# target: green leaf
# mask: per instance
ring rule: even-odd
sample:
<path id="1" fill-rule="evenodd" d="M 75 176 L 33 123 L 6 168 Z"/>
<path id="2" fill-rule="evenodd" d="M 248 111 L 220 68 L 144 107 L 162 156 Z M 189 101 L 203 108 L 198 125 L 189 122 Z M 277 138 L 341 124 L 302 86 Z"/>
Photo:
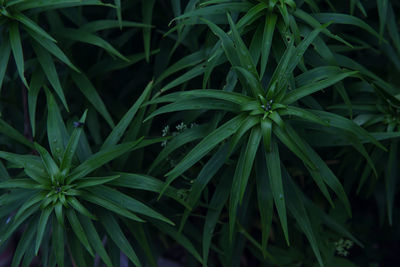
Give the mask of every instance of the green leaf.
<path id="1" fill-rule="evenodd" d="M 227 13 L 227 16 L 230 27 L 231 28 L 232 36 L 234 43 L 235 44 L 238 51 L 238 55 L 241 65 L 241 67 L 248 71 L 249 72 L 255 77 L 258 79 L 258 73 L 256 67 L 254 63 L 251 55 L 248 50 L 248 49 L 242 39 L 237 28 L 232 19 L 229 13 Z"/>
<path id="2" fill-rule="evenodd" d="M 256 183 L 257 187 L 257 194 L 258 206 L 261 220 L 262 238 L 261 245 L 264 258 L 267 256 L 267 245 L 270 234 L 272 224 L 273 212 L 273 196 L 270 185 L 270 178 L 267 169 L 265 154 L 265 150 L 260 147 L 255 162 Z"/>
<path id="3" fill-rule="evenodd" d="M 38 185 L 38 184 L 33 181 L 32 179 L 27 179 L 29 178 L 23 179 L 23 178 L 21 179 L 11 179 L 4 181 L 0 183 L 0 188 L 7 189 L 16 188 L 31 189 Z"/>
<path id="4" fill-rule="evenodd" d="M 297 8 L 294 12 L 293 14 L 305 22 L 309 25 L 317 29 L 318 28 L 319 28 L 322 26 L 319 21 L 315 19 L 312 15 L 304 11 L 299 8 Z M 349 43 L 340 37 L 331 33 L 328 29 L 324 28 L 321 32 L 331 38 L 343 43 L 351 48 L 353 48 L 353 46 Z"/>
<path id="5" fill-rule="evenodd" d="M 240 106 L 234 103 L 216 99 L 204 98 L 196 98 L 187 100 L 179 101 L 166 105 L 158 109 L 148 116 L 144 121 L 145 122 L 156 116 L 167 113 L 188 110 L 223 110 L 227 111 L 236 112 L 240 111 Z"/>
<path id="6" fill-rule="evenodd" d="M 145 222 L 143 220 L 125 208 L 125 207 L 118 205 L 114 202 L 105 199 L 104 196 L 100 197 L 95 195 L 88 192 L 85 192 L 85 194 L 81 195 L 81 198 L 87 201 L 102 207 L 111 211 L 115 213 L 123 216 L 136 221 L 143 222 Z"/>
<path id="7" fill-rule="evenodd" d="M 263 34 L 262 44 L 261 55 L 261 63 L 260 76 L 260 80 L 264 76 L 269 58 L 270 50 L 271 50 L 272 42 L 274 34 L 275 26 L 277 21 L 277 17 L 276 15 L 272 13 L 268 13 L 265 19 L 265 24 Z"/>
<path id="8" fill-rule="evenodd" d="M 19 12 L 16 12 L 12 14 L 12 17 L 21 23 L 27 28 L 34 32 L 35 34 L 33 35 L 37 35 L 47 39 L 52 42 L 57 42 L 54 38 L 49 35 L 49 34 L 40 27 L 33 21 L 30 18 Z"/>
<path id="9" fill-rule="evenodd" d="M 228 148 L 229 148 L 228 144 L 224 144 L 207 162 L 204 166 L 199 173 L 192 186 L 191 191 L 188 197 L 187 203 L 188 203 L 190 207 L 193 207 L 199 199 L 201 195 L 201 193 L 210 181 L 218 171 L 222 167 L 226 160 L 228 153 Z"/>
<path id="10" fill-rule="evenodd" d="M 97 220 L 96 216 L 94 215 L 89 211 L 74 197 L 68 197 L 67 199 L 67 203 L 73 208 L 80 213 L 84 215 L 89 218 L 94 219 L 92 220 Z"/>
<path id="11" fill-rule="evenodd" d="M 238 70 L 238 75 L 242 75 L 244 79 L 246 82 L 246 84 L 243 84 L 241 85 L 247 89 L 249 86 L 251 90 L 250 91 L 254 98 L 260 95 L 264 95 L 264 90 L 257 76 L 254 75 L 249 71 L 244 68 L 240 67 L 234 67 L 235 70 Z"/>
<path id="12" fill-rule="evenodd" d="M 133 212 L 145 215 L 146 216 L 160 220 L 172 225 L 175 224 L 170 220 L 141 202 L 107 186 L 97 186 L 86 189 L 97 196 L 101 196 L 105 199 L 112 201 L 120 205 Z"/>
<path id="13" fill-rule="evenodd" d="M 323 125 L 324 126 L 329 126 L 328 122 L 322 119 L 317 115 L 313 113 L 313 110 L 310 110 L 299 108 L 292 106 L 288 106 L 287 109 L 283 109 L 280 113 L 281 117 L 286 115 L 290 117 L 290 116 L 294 116 L 308 121 Z"/>
<path id="14" fill-rule="evenodd" d="M 70 208 L 68 208 L 67 210 L 66 208 L 66 213 L 67 217 L 72 229 L 76 236 L 89 253 L 92 257 L 94 256 L 93 252 L 86 235 L 82 226 L 74 210 Z"/>
<path id="15" fill-rule="evenodd" d="M 58 222 L 57 224 L 57 220 L 53 215 L 52 226 L 52 246 L 54 250 L 56 261 L 58 266 L 63 267 L 64 265 L 64 249 L 65 245 L 64 240 L 64 230 L 62 226 Z"/>
<path id="16" fill-rule="evenodd" d="M 244 135 L 257 124 L 259 123 L 259 118 L 255 116 L 248 116 L 236 132 L 231 138 L 229 144 L 230 142 L 230 146 L 228 154 L 229 156 L 234 151 Z"/>
<path id="17" fill-rule="evenodd" d="M 110 182 L 120 177 L 120 175 L 113 175 L 115 176 L 97 177 L 85 177 L 76 181 L 76 189 L 84 188 L 89 187 L 100 185 Z"/>
<path id="18" fill-rule="evenodd" d="M 323 80 L 312 83 L 298 88 L 287 93 L 282 102 L 284 104 L 291 104 L 296 101 L 304 97 L 324 89 L 337 83 L 348 77 L 350 77 L 355 75 L 359 72 L 352 71 L 354 72 L 347 71 L 340 74 L 336 75 L 329 76 L 329 77 Z"/>
<path id="19" fill-rule="evenodd" d="M 73 132 L 63 154 L 60 166 L 60 169 L 63 174 L 67 174 L 69 171 L 71 167 L 72 160 L 78 146 L 78 145 L 82 131 L 82 127 L 76 127 Z M 79 119 L 79 123 L 84 123 L 86 119 L 87 111 L 86 109 L 80 120 Z"/>
<path id="20" fill-rule="evenodd" d="M 130 231 L 134 236 L 135 240 L 139 243 L 139 245 L 144 252 L 147 259 L 147 263 L 148 265 L 153 267 L 157 267 L 156 257 L 155 257 L 154 253 L 153 244 L 149 243 L 149 239 L 150 239 L 148 232 L 144 230 L 143 224 L 135 222 L 129 221 L 124 220 L 124 222 L 127 226 Z"/>
<path id="21" fill-rule="evenodd" d="M 23 135 L 18 131 L 11 126 L 2 119 L 0 119 L 0 133 L 1 133 L 18 142 L 32 149 L 34 148 L 33 143 L 30 141 Z"/>
<path id="22" fill-rule="evenodd" d="M 80 221 L 82 224 L 84 230 L 87 234 L 88 239 L 90 243 L 94 250 L 98 253 L 100 257 L 103 261 L 108 267 L 112 267 L 113 266 L 110 258 L 106 251 L 98 233 L 91 220 L 85 217 L 80 217 Z"/>
<path id="23" fill-rule="evenodd" d="M 135 266 L 142 266 L 135 252 L 127 239 L 121 229 L 116 219 L 109 213 L 104 212 L 100 218 L 104 228 L 108 234 L 108 235 L 121 250 L 131 261 Z"/>
<path id="24" fill-rule="evenodd" d="M 304 233 L 309 241 L 312 249 L 317 259 L 320 266 L 325 266 L 322 259 L 319 247 L 317 241 L 316 233 L 314 231 L 307 213 L 302 200 L 302 192 L 297 188 L 289 175 L 285 169 L 283 173 L 285 180 L 285 188 L 287 191 L 287 204 L 288 208 L 291 213 L 295 218 L 300 228 Z"/>
<path id="25" fill-rule="evenodd" d="M 206 137 L 187 154 L 180 162 L 175 168 L 166 174 L 167 178 L 166 186 L 168 185 L 180 175 L 192 166 L 199 160 L 205 156 L 209 152 L 217 145 L 235 133 L 239 128 L 243 122 L 246 117 L 242 114 L 232 119 L 211 133 Z M 160 195 L 161 196 L 164 191 L 164 189 Z"/>
<path id="26" fill-rule="evenodd" d="M 210 29 L 214 34 L 218 36 L 221 41 L 222 47 L 228 60 L 229 60 L 232 66 L 237 66 L 235 67 L 241 66 L 241 62 L 234 43 L 227 33 L 226 33 L 220 28 L 212 22 L 205 19 L 200 19 L 206 23 Z"/>
<path id="27" fill-rule="evenodd" d="M 200 51 L 194 53 L 181 58 L 181 59 L 176 62 L 170 66 L 164 71 L 162 73 L 160 76 L 158 76 L 154 84 L 155 85 L 157 85 L 165 79 L 175 73 L 186 68 L 191 67 L 198 64 L 202 61 L 203 61 L 205 56 L 204 51 L 200 50 Z"/>
<path id="28" fill-rule="evenodd" d="M 250 174 L 252 170 L 254 159 L 260 143 L 262 135 L 260 127 L 254 127 L 251 131 L 250 136 L 248 140 L 247 146 L 243 145 L 237 165 L 233 179 L 233 182 L 231 190 L 229 210 L 230 240 L 233 240 L 234 228 L 236 223 L 237 211 L 239 205 L 242 201 L 247 185 Z"/>
<path id="29" fill-rule="evenodd" d="M 139 140 L 131 142 L 124 143 L 119 145 L 114 145 L 107 149 L 101 150 L 95 154 L 90 157 L 85 161 L 73 170 L 67 178 L 67 183 L 69 184 L 78 179 L 83 177 L 97 169 L 116 158 L 133 149 L 141 142 L 141 138 Z"/>
<path id="30" fill-rule="evenodd" d="M 39 145 L 40 144 L 35 143 L 35 149 L 37 150 L 41 157 L 44 165 L 46 169 L 52 180 L 53 181 L 57 180 L 60 172 L 58 167 L 56 163 L 55 163 L 53 159 L 47 151 L 46 149 Z"/>
<path id="31" fill-rule="evenodd" d="M 119 21 L 107 19 L 100 19 L 102 20 L 97 20 L 89 22 L 85 24 L 80 28 L 88 32 L 94 32 L 101 31 L 109 29 L 111 29 L 119 27 L 136 27 L 147 28 L 151 28 L 154 26 L 147 24 L 146 24 L 130 21 Z"/>
<path id="32" fill-rule="evenodd" d="M 391 143 L 389 153 L 389 157 L 387 162 L 387 166 L 385 174 L 386 197 L 387 206 L 388 214 L 388 219 L 391 226 L 393 223 L 393 212 L 394 202 L 396 190 L 395 190 L 397 182 L 398 170 L 398 164 L 397 166 L 398 159 L 397 155 L 398 147 L 398 141 L 394 139 Z"/>
<path id="33" fill-rule="evenodd" d="M 17 230 L 20 225 L 24 222 L 34 213 L 39 210 L 40 205 L 39 203 L 32 206 L 28 209 L 16 220 L 15 219 L 10 223 L 8 225 L 5 229 L 4 232 L 1 233 L 0 240 L 0 245 L 3 245 L 13 233 Z"/>
<path id="34" fill-rule="evenodd" d="M 50 54 L 44 49 L 40 46 L 35 43 L 31 43 L 35 51 L 38 60 L 48 80 L 59 97 L 60 99 L 67 111 L 69 111 L 69 110 L 65 97 L 62 86 L 61 85 L 55 65 L 52 59 Z"/>
<path id="35" fill-rule="evenodd" d="M 173 227 L 167 224 L 157 221 L 151 220 L 152 224 L 160 231 L 169 236 L 188 251 L 198 262 L 202 263 L 203 261 L 201 257 L 189 238 L 188 238 L 181 233 L 180 233 Z"/>
<path id="36" fill-rule="evenodd" d="M 103 101 L 99 95 L 96 89 L 88 78 L 82 73 L 81 74 L 75 73 L 71 73 L 71 77 L 79 89 L 82 93 L 93 106 L 103 117 L 110 126 L 110 127 L 114 128 L 114 123 Z"/>
<path id="37" fill-rule="evenodd" d="M 31 124 L 33 137 L 37 136 L 36 135 L 36 113 L 37 101 L 40 89 L 45 82 L 44 81 L 44 75 L 41 70 L 37 69 L 32 74 L 30 86 L 30 90 L 28 92 L 28 100 L 29 116 Z"/>
<path id="38" fill-rule="evenodd" d="M 345 14 L 335 13 L 316 13 L 318 14 L 313 14 L 313 18 L 314 16 L 319 22 L 324 23 L 332 22 L 336 24 L 352 25 L 360 28 L 379 38 L 380 37 L 378 33 L 370 26 L 362 20 L 354 16 L 349 15 Z"/>
<path id="39" fill-rule="evenodd" d="M 129 61 L 129 59 L 124 56 L 119 52 L 109 43 L 103 39 L 98 36 L 80 29 L 64 28 L 57 33 L 61 37 L 74 41 L 76 41 L 90 44 L 96 46 L 97 46 L 105 50 L 112 55 L 113 55 L 125 61 Z"/>
<path id="40" fill-rule="evenodd" d="M 151 24 L 152 20 L 152 16 L 155 2 L 155 0 L 149 0 L 145 1 L 142 1 L 142 9 L 143 23 L 146 24 Z M 150 53 L 151 35 L 151 28 L 143 28 L 143 38 L 145 53 L 146 57 L 146 61 L 149 62 Z"/>
<path id="41" fill-rule="evenodd" d="M 68 141 L 68 136 L 67 131 L 62 119 L 61 113 L 59 109 L 58 105 L 52 94 L 48 91 L 45 86 L 46 91 L 47 101 L 48 114 L 47 119 L 47 133 L 49 146 L 53 156 L 56 161 L 61 163 L 64 150 L 64 144 Z"/>
<path id="42" fill-rule="evenodd" d="M 351 215 L 351 207 L 345 191 L 342 185 L 339 180 L 326 164 L 312 148 L 305 142 L 301 141 L 301 139 L 293 128 L 289 126 L 287 130 L 290 136 L 298 141 L 296 142 L 300 148 L 311 161 L 318 167 L 316 170 L 319 173 L 320 177 L 313 176 L 317 183 L 327 199 L 332 203 L 328 192 L 326 191 L 325 186 L 323 187 L 318 183 L 318 179 L 322 178 L 327 185 L 331 188 L 342 202 L 350 217 Z M 313 175 L 313 169 L 310 173 Z"/>
<path id="43" fill-rule="evenodd" d="M 209 252 L 214 231 L 217 224 L 218 219 L 225 204 L 228 199 L 232 182 L 232 177 L 233 172 L 231 167 L 225 172 L 217 186 L 209 205 L 210 208 L 207 211 L 207 212 L 204 224 L 202 239 L 203 264 L 204 267 L 207 266 L 208 260 Z"/>
<path id="44" fill-rule="evenodd" d="M 24 255 L 29 247 L 33 247 L 33 239 L 36 232 L 37 225 L 38 224 L 34 222 L 27 225 L 29 226 L 25 229 L 25 230 L 18 243 L 18 245 L 15 251 L 11 265 L 13 267 L 17 267 L 19 266 Z"/>
<path id="45" fill-rule="evenodd" d="M 30 198 L 25 201 L 21 207 L 20 207 L 15 215 L 15 220 L 16 220 L 28 209 L 32 206 L 41 201 L 45 198 L 45 194 L 41 192 L 38 192 Z"/>
<path id="46" fill-rule="evenodd" d="M 68 66 L 75 71 L 79 73 L 80 72 L 79 70 L 70 60 L 64 53 L 54 42 L 49 40 L 50 39 L 45 38 L 34 33 L 32 30 L 26 29 L 30 36 L 39 44 L 50 53 Z"/>
<path id="47" fill-rule="evenodd" d="M 24 75 L 24 59 L 22 45 L 21 40 L 18 23 L 16 22 L 11 22 L 9 28 L 9 35 L 11 47 L 19 75 L 22 81 L 27 88 L 29 88 L 29 87 Z"/>
<path id="48" fill-rule="evenodd" d="M 191 212 L 197 204 L 201 196 L 201 194 L 211 180 L 221 168 L 226 161 L 229 151 L 228 152 L 229 146 L 228 142 L 220 147 L 216 153 L 210 158 L 201 170 L 194 182 L 187 200 L 188 206 L 189 204 L 190 209 L 186 209 L 182 217 L 179 231 L 183 231 L 182 230 Z"/>
<path id="49" fill-rule="evenodd" d="M 223 100 L 241 105 L 243 105 L 253 100 L 254 99 L 242 94 L 232 92 L 228 92 L 219 90 L 207 89 L 202 89 L 200 90 L 194 90 L 179 92 L 171 93 L 167 95 L 153 99 L 145 103 L 146 105 L 160 103 L 171 102 L 175 102 L 178 98 L 180 102 L 187 99 L 200 98 L 213 98 Z"/>
<path id="50" fill-rule="evenodd" d="M 118 124 L 117 124 L 104 142 L 101 148 L 101 150 L 108 149 L 117 144 L 121 139 L 126 130 L 131 123 L 134 117 L 138 111 L 143 102 L 146 101 L 150 94 L 152 89 L 152 82 L 150 82 L 146 87 L 145 89 L 138 99 L 132 106 L 125 114 Z"/>
<path id="51" fill-rule="evenodd" d="M 205 69 L 204 65 L 203 64 L 199 64 L 201 65 L 198 65 L 181 75 L 177 78 L 165 85 L 160 91 L 161 92 L 165 92 L 175 87 L 193 79 L 196 77 L 197 77 L 204 73 Z"/>
<path id="52" fill-rule="evenodd" d="M 153 161 L 149 168 L 148 173 L 159 172 L 160 170 L 159 166 L 162 164 L 169 155 L 181 147 L 191 142 L 204 137 L 211 131 L 207 124 L 203 126 L 199 126 L 191 128 L 186 130 L 181 133 L 179 133 L 171 139 L 170 139 L 165 147 L 158 155 Z"/>
<path id="53" fill-rule="evenodd" d="M 38 226 L 37 231 L 35 245 L 35 255 L 38 255 L 38 253 L 40 246 L 41 245 L 44 233 L 45 230 L 48 222 L 48 219 L 53 209 L 51 208 L 53 207 L 48 207 L 42 211 L 41 214 L 40 218 L 38 222 Z"/>
<path id="54" fill-rule="evenodd" d="M 3 82 L 7 68 L 10 55 L 11 51 L 10 43 L 8 39 L 7 41 L 7 38 L 4 38 L 2 43 L 0 46 L 0 54 L 2 55 L 0 59 L 0 93 L 3 83 Z"/>
<path id="55" fill-rule="evenodd" d="M 46 184 L 46 180 L 49 184 L 51 179 L 49 179 L 41 160 L 40 157 L 31 155 L 22 155 L 16 154 L 0 151 L 0 158 L 8 161 L 14 164 L 19 168 L 24 168 L 24 170 L 32 179 L 38 183 L 42 184 Z"/>
<path id="56" fill-rule="evenodd" d="M 37 8 L 43 8 L 47 9 L 56 8 L 62 8 L 78 6 L 93 5 L 104 6 L 113 7 L 113 6 L 109 4 L 105 4 L 98 0 L 84 0 L 86 1 L 78 0 L 51 0 L 35 1 L 17 0 L 12 2 L 10 1 L 7 2 L 7 7 L 17 4 L 18 4 L 17 9 L 20 11 Z"/>
<path id="57" fill-rule="evenodd" d="M 58 202 L 54 207 L 56 218 L 60 226 L 64 227 L 64 221 L 63 208 L 63 204 L 60 202 Z"/>
<path id="58" fill-rule="evenodd" d="M 207 16 L 219 14 L 224 14 L 229 11 L 235 11 L 235 12 L 239 11 L 246 12 L 251 8 L 253 4 L 245 2 L 243 3 L 232 2 L 230 3 L 226 3 L 215 5 L 208 6 L 184 12 L 182 15 L 175 18 L 171 21 L 171 23 L 178 20 L 196 18 L 202 16 Z"/>
<path id="59" fill-rule="evenodd" d="M 263 138 L 263 142 L 265 150 L 269 152 L 271 148 L 272 132 L 272 121 L 268 118 L 264 118 L 266 119 L 261 119 L 261 129 Z"/>
<path id="60" fill-rule="evenodd" d="M 315 110 L 312 112 L 322 119 L 328 122 L 330 126 L 334 127 L 350 132 L 356 136 L 360 138 L 364 138 L 373 144 L 385 151 L 387 151 L 387 149 L 374 138 L 365 130 L 353 122 L 353 121 L 341 116 L 337 115 L 336 114 L 323 111 L 319 111 Z"/>
<path id="61" fill-rule="evenodd" d="M 111 182 L 110 181 L 110 185 L 124 187 L 128 188 L 148 191 L 158 193 L 162 191 L 165 186 L 165 183 L 155 178 L 148 176 L 139 174 L 127 173 L 117 173 L 121 176 Z M 167 186 L 165 190 L 165 195 L 175 200 L 185 206 L 189 208 L 186 203 L 183 199 L 180 191 L 171 186 Z"/>
<path id="62" fill-rule="evenodd" d="M 379 28 L 380 42 L 384 41 L 383 40 L 383 35 L 386 24 L 387 13 L 388 9 L 388 0 L 377 0 L 378 14 L 379 14 L 380 26 Z"/>
<path id="63" fill-rule="evenodd" d="M 287 244 L 290 245 L 288 234 L 287 217 L 286 212 L 285 195 L 283 187 L 281 168 L 280 158 L 279 153 L 278 146 L 276 142 L 272 142 L 271 147 L 271 151 L 265 153 L 268 173 L 270 184 L 271 189 L 275 204 Z"/>

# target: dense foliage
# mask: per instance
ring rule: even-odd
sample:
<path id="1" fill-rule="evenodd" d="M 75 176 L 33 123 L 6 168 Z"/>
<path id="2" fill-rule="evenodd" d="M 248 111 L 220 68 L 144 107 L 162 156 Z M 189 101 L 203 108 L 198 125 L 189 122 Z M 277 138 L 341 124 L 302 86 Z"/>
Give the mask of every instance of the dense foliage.
<path id="1" fill-rule="evenodd" d="M 398 193 L 400 118 L 400 2 L 392 0 L 116 0 L 0 0 L 0 249 L 5 266 L 121 266 L 157 266 L 168 260 L 189 266 L 396 266 L 400 238 Z"/>

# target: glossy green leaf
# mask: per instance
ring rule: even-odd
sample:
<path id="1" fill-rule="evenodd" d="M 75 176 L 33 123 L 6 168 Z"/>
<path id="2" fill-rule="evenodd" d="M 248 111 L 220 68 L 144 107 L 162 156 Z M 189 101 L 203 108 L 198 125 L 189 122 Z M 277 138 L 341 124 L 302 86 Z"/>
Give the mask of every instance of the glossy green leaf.
<path id="1" fill-rule="evenodd" d="M 72 209 L 66 209 L 66 214 L 71 227 L 76 236 L 84 247 L 88 251 L 90 255 L 94 256 L 93 252 L 83 228 L 74 210 Z"/>
<path id="2" fill-rule="evenodd" d="M 94 215 L 86 208 L 74 197 L 68 197 L 67 200 L 68 204 L 74 209 L 78 212 L 86 216 L 87 217 L 92 219 L 95 220 L 97 219 L 95 215 Z"/>
<path id="3" fill-rule="evenodd" d="M 65 245 L 64 240 L 64 230 L 62 226 L 58 223 L 57 219 L 53 216 L 52 225 L 52 245 L 54 250 L 56 261 L 58 266 L 63 267 L 64 265 L 64 256 L 65 254 L 64 249 Z"/>
<path id="4" fill-rule="evenodd" d="M 13 267 L 17 267 L 19 266 L 24 255 L 29 247 L 33 247 L 33 242 L 34 236 L 36 232 L 37 225 L 36 223 L 32 223 L 28 225 L 28 226 L 21 237 L 18 243 L 18 245 L 15 251 L 11 265 Z"/>
<path id="5" fill-rule="evenodd" d="M 239 111 L 240 107 L 235 103 L 227 102 L 223 100 L 204 98 L 195 98 L 197 99 L 179 101 L 166 105 L 158 109 L 147 117 L 144 121 L 145 122 L 156 116 L 167 113 L 188 110 L 222 110 L 234 112 Z"/>
<path id="6" fill-rule="evenodd" d="M 150 94 L 152 89 L 152 82 L 150 82 L 145 89 L 138 99 L 133 105 L 125 114 L 123 118 L 120 121 L 114 128 L 102 145 L 101 149 L 108 149 L 115 145 L 119 142 L 123 135 L 135 116 L 143 102 L 146 101 Z"/>
<path id="7" fill-rule="evenodd" d="M 288 228 L 287 224 L 287 220 L 285 195 L 283 187 L 281 165 L 279 153 L 278 146 L 276 142 L 272 142 L 271 147 L 271 151 L 265 153 L 268 173 L 270 184 L 271 189 L 275 204 L 281 224 L 285 237 L 287 244 L 289 244 Z"/>
<path id="8" fill-rule="evenodd" d="M 398 141 L 392 141 L 390 147 L 389 156 L 385 175 L 386 197 L 387 206 L 389 223 L 392 225 L 393 223 L 393 214 L 395 194 L 395 190 L 397 182 L 398 168 L 397 164 L 398 160 L 397 154 L 398 148 Z"/>
<path id="9" fill-rule="evenodd" d="M 239 115 L 226 123 L 211 133 L 206 137 L 189 152 L 181 161 L 175 168 L 166 174 L 167 178 L 167 186 L 180 175 L 192 166 L 199 160 L 205 156 L 209 152 L 217 145 L 235 133 L 242 123 L 243 123 L 244 117 L 243 115 Z"/>
<path id="10" fill-rule="evenodd" d="M 258 207 L 261 219 L 262 237 L 261 245 L 264 258 L 267 256 L 267 245 L 270 234 L 272 224 L 273 212 L 273 196 L 270 185 L 270 179 L 266 162 L 265 153 L 263 148 L 259 148 L 258 153 L 255 160 L 255 172 L 256 176 L 257 193 Z"/>
<path id="11" fill-rule="evenodd" d="M 268 62 L 270 59 L 269 57 L 273 39 L 275 27 L 277 21 L 277 17 L 276 15 L 272 13 L 268 13 L 265 19 L 265 24 L 263 34 L 262 43 L 261 58 L 261 62 L 260 77 L 261 79 L 264 75 Z"/>
<path id="12" fill-rule="evenodd" d="M 229 209 L 230 240 L 232 240 L 234 231 L 235 223 L 236 225 L 237 210 L 242 201 L 247 185 L 249 177 L 253 167 L 254 159 L 260 143 L 262 135 L 260 127 L 254 127 L 251 131 L 246 147 L 244 143 L 243 145 L 238 162 L 233 179 L 233 184 L 232 184 Z"/>
<path id="13" fill-rule="evenodd" d="M 78 146 L 78 145 L 82 130 L 82 127 L 79 127 L 75 128 L 72 134 L 63 154 L 60 166 L 60 169 L 62 173 L 68 173 L 71 167 L 72 160 Z M 79 121 L 79 123 L 84 123 L 86 119 L 87 111 L 88 110 L 86 110 Z"/>
<path id="14" fill-rule="evenodd" d="M 362 29 L 379 38 L 379 34 L 370 26 L 366 23 L 357 17 L 345 14 L 335 13 L 320 13 L 316 14 L 312 14 L 319 22 L 324 23 L 332 22 L 336 24 L 354 25 Z"/>
<path id="15" fill-rule="evenodd" d="M 6 136 L 17 141 L 18 142 L 32 149 L 34 148 L 33 143 L 30 141 L 23 135 L 2 119 L 0 119 L 0 133 L 1 133 Z"/>
<path id="16" fill-rule="evenodd" d="M 119 52 L 109 43 L 103 39 L 98 36 L 88 32 L 80 29 L 65 28 L 56 34 L 60 35 L 60 37 L 68 39 L 74 41 L 86 43 L 99 47 L 105 50 L 112 55 L 113 55 L 125 61 L 129 61 L 129 59 L 124 56 Z"/>
<path id="17" fill-rule="evenodd" d="M 7 39 L 3 39 L 3 41 L 1 45 L 0 46 L 0 53 L 2 56 L 0 60 L 0 93 L 1 91 L 1 90 L 6 72 L 8 64 L 11 51 L 10 43 Z"/>
<path id="18" fill-rule="evenodd" d="M 181 100 L 197 98 L 213 98 L 227 101 L 242 105 L 252 100 L 253 99 L 242 94 L 231 92 L 227 92 L 219 90 L 205 89 L 200 90 L 193 90 L 173 93 L 153 99 L 145 104 L 154 104 L 159 103 L 174 102 L 178 99 Z"/>
<path id="19" fill-rule="evenodd" d="M 110 126 L 110 127 L 114 127 L 114 123 L 103 101 L 99 95 L 96 89 L 91 82 L 84 74 L 72 73 L 71 72 L 71 76 L 73 80 L 79 89 L 82 93 L 98 112 L 100 113 Z"/>
<path id="20" fill-rule="evenodd" d="M 44 49 L 40 46 L 34 43 L 33 42 L 33 47 L 37 56 L 39 62 L 48 80 L 59 97 L 60 99 L 67 111 L 69 111 L 69 110 L 61 84 L 59 78 L 55 65 L 52 59 L 50 54 Z"/>
<path id="21" fill-rule="evenodd" d="M 232 182 L 231 175 L 232 177 L 232 171 L 227 170 L 218 184 L 212 198 L 210 202 L 210 209 L 208 209 L 204 224 L 202 239 L 203 266 L 207 266 L 211 243 L 216 225 L 221 212 L 225 204 L 228 199 Z"/>
<path id="22" fill-rule="evenodd" d="M 142 9 L 143 23 L 146 24 L 151 24 L 152 20 L 152 16 L 155 2 L 155 0 L 150 0 L 142 2 Z M 143 31 L 143 37 L 145 53 L 147 62 L 149 61 L 150 53 L 151 33 L 151 29 L 149 28 L 144 28 Z"/>
<path id="23" fill-rule="evenodd" d="M 60 171 L 57 165 L 46 149 L 39 145 L 40 144 L 35 143 L 35 148 L 40 155 L 42 159 L 44 165 L 46 169 L 52 180 L 53 181 L 57 180 Z"/>
<path id="24" fill-rule="evenodd" d="M 294 184 L 292 180 L 286 170 L 283 173 L 285 180 L 285 188 L 288 192 L 287 197 L 287 205 L 290 212 L 295 218 L 299 226 L 306 236 L 310 243 L 312 249 L 317 259 L 320 266 L 325 266 L 323 261 L 317 241 L 317 236 L 314 231 L 314 227 L 312 226 L 303 202 L 301 196 L 301 192 Z"/>
<path id="25" fill-rule="evenodd" d="M 140 139 L 137 141 L 129 142 L 118 145 L 112 146 L 110 148 L 102 150 L 93 155 L 73 170 L 67 178 L 67 183 L 71 183 L 75 180 L 85 176 L 90 173 L 99 168 L 105 164 L 120 156 L 136 147 L 141 140 Z"/>
<path id="26" fill-rule="evenodd" d="M 35 255 L 37 255 L 42 242 L 43 237 L 48 221 L 50 215 L 52 211 L 52 207 L 48 207 L 42 211 L 41 214 L 40 218 L 38 222 L 38 227 L 36 235 L 35 248 Z"/>
<path id="27" fill-rule="evenodd" d="M 95 194 L 92 194 L 88 192 L 80 197 L 82 198 L 82 199 L 92 203 L 109 210 L 115 213 L 123 216 L 136 221 L 143 222 L 145 222 L 143 220 L 131 212 L 126 209 L 126 208 L 119 205 L 115 202 L 107 200 L 103 197 L 96 196 Z"/>
<path id="28" fill-rule="evenodd" d="M 146 216 L 160 220 L 172 225 L 174 225 L 173 222 L 154 210 L 148 206 L 133 198 L 129 197 L 129 196 L 111 188 L 106 186 L 97 186 L 95 187 L 87 188 L 87 190 L 96 195 L 101 196 L 105 199 L 112 201 L 120 205 L 133 212 L 145 215 Z"/>
<path id="29" fill-rule="evenodd" d="M 294 90 L 288 93 L 284 98 L 283 103 L 286 104 L 290 104 L 304 97 L 324 89 L 337 83 L 348 77 L 349 77 L 353 76 L 357 74 L 357 72 L 344 72 L 344 73 L 333 76 L 329 76 L 329 77 L 323 80 L 319 81 L 297 88 Z"/>
<path id="30" fill-rule="evenodd" d="M 121 250 L 131 261 L 135 266 L 142 266 L 134 250 L 125 236 L 117 221 L 115 217 L 108 213 L 103 213 L 101 217 L 101 221 L 105 230 L 107 231 L 108 235 Z"/>

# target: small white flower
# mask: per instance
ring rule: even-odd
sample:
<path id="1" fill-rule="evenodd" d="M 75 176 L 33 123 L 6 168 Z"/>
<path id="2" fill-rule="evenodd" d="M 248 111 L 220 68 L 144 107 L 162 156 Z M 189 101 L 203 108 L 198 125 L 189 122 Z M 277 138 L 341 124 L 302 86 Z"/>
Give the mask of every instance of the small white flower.
<path id="1" fill-rule="evenodd" d="M 336 251 L 339 256 L 343 256 L 345 257 L 349 255 L 349 254 L 348 250 L 353 246 L 354 242 L 350 240 L 344 240 L 342 237 L 341 239 L 334 243 L 335 247 L 336 247 Z"/>
<path id="2" fill-rule="evenodd" d="M 167 144 L 167 140 L 164 140 L 161 144 L 162 147 L 165 147 Z"/>
<path id="3" fill-rule="evenodd" d="M 182 121 L 180 124 L 176 126 L 176 129 L 181 132 L 187 129 L 186 123 L 185 125 Z"/>
<path id="4" fill-rule="evenodd" d="M 166 125 L 163 129 L 162 131 L 162 135 L 163 137 L 168 135 L 170 127 L 168 126 L 170 125 Z"/>

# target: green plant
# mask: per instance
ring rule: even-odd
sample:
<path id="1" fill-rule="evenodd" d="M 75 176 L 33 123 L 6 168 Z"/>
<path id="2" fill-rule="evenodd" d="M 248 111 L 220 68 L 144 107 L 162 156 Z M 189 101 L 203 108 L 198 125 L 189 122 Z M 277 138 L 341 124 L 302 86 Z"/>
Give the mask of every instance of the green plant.
<path id="1" fill-rule="evenodd" d="M 168 258 L 180 262 L 185 266 L 273 266 L 282 265 L 361 266 L 377 263 L 388 264 L 392 247 L 384 243 L 400 239 L 396 198 L 398 191 L 397 177 L 398 171 L 400 38 L 397 15 L 400 5 L 395 1 L 336 0 L 224 0 L 156 1 L 0 0 L 0 170 L 0 251 L 13 250 L 12 266 L 35 264 L 42 266 L 118 266 L 125 264 L 158 266 L 158 260 Z"/>

